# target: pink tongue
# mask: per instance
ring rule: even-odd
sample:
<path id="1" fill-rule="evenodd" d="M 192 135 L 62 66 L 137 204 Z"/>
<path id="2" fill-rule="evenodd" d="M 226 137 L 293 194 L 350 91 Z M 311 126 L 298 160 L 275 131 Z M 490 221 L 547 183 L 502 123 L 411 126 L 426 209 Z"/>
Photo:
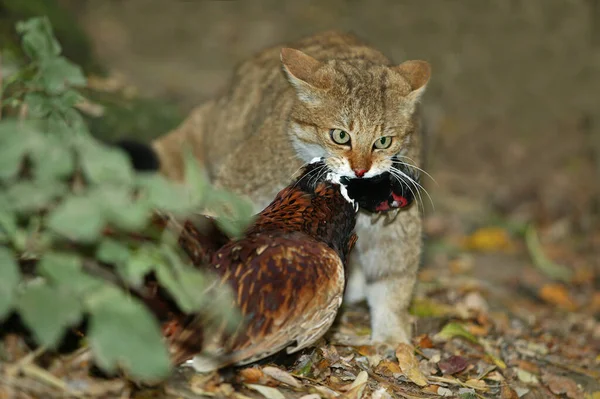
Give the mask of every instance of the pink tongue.
<path id="1" fill-rule="evenodd" d="M 393 199 L 398 202 L 400 208 L 401 208 L 407 205 L 408 203 L 407 199 L 402 196 L 392 193 Z"/>
<path id="2" fill-rule="evenodd" d="M 383 202 L 379 204 L 378 204 L 375 209 L 377 211 L 385 211 L 390 209 L 389 204 L 387 202 Z"/>

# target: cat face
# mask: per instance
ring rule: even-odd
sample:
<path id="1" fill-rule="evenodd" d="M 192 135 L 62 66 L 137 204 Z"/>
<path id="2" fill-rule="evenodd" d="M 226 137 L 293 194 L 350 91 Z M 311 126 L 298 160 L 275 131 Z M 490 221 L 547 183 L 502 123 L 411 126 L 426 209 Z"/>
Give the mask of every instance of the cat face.
<path id="1" fill-rule="evenodd" d="M 348 178 L 375 177 L 391 169 L 393 162 L 392 157 L 403 153 L 410 145 L 414 127 L 415 109 L 429 79 L 430 73 L 429 64 L 423 61 L 408 61 L 397 66 L 378 65 L 361 59 L 344 61 L 336 60 L 321 62 L 297 50 L 283 49 L 281 55 L 283 66 L 289 81 L 295 88 L 298 100 L 291 113 L 290 132 L 295 149 L 301 158 L 307 162 L 316 157 L 322 157 L 333 172 Z"/>

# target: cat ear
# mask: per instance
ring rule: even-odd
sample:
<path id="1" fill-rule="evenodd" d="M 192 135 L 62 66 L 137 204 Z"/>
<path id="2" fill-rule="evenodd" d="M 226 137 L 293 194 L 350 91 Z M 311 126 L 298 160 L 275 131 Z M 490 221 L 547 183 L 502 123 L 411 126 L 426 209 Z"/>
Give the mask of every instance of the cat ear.
<path id="1" fill-rule="evenodd" d="M 333 82 L 333 69 L 329 66 L 304 53 L 301 51 L 289 48 L 282 48 L 280 55 L 282 65 L 289 81 L 295 88 L 300 99 L 306 102 L 317 102 L 320 92 L 328 90 L 331 86 Z"/>
<path id="2" fill-rule="evenodd" d="M 431 67 L 428 62 L 419 60 L 410 60 L 392 68 L 392 69 L 400 74 L 410 85 L 411 91 L 405 98 L 415 104 L 418 102 L 425 90 L 431 75 Z"/>

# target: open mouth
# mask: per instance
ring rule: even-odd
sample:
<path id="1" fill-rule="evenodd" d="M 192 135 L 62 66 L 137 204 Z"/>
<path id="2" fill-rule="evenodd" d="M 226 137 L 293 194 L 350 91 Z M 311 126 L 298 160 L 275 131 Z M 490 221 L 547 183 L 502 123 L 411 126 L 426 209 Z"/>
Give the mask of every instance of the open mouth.
<path id="1" fill-rule="evenodd" d="M 407 207 L 414 201 L 414 193 L 416 189 L 416 185 L 410 188 L 411 183 L 406 179 L 399 179 L 389 172 L 385 172 L 377 176 L 370 178 L 352 178 L 342 177 L 339 182 L 346 186 L 348 196 L 356 201 L 361 208 L 370 212 L 384 212 Z M 398 163 L 394 163 L 394 168 L 405 175 L 417 182 L 419 180 L 410 169 L 402 164 Z"/>

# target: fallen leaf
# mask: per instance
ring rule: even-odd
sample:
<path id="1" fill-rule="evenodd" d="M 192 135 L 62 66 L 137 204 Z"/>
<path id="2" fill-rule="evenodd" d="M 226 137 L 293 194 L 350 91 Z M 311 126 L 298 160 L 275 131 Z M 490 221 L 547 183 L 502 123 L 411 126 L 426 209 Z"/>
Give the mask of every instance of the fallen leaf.
<path id="1" fill-rule="evenodd" d="M 517 368 L 517 376 L 520 381 L 527 384 L 532 384 L 536 385 L 540 383 L 538 379 L 535 375 L 524 370 L 519 368 Z"/>
<path id="2" fill-rule="evenodd" d="M 368 373 L 365 371 L 361 371 L 353 382 L 350 388 L 351 390 L 355 388 L 363 385 L 367 383 L 368 377 Z"/>
<path id="3" fill-rule="evenodd" d="M 519 399 L 517 392 L 507 385 L 502 385 L 501 388 L 501 399 Z"/>
<path id="4" fill-rule="evenodd" d="M 455 355 L 448 358 L 449 359 L 442 360 L 438 363 L 438 367 L 439 367 L 443 374 L 448 374 L 450 375 L 458 373 L 462 371 L 467 367 L 468 363 L 466 359 L 460 356 Z"/>
<path id="5" fill-rule="evenodd" d="M 419 367 L 419 363 L 414 355 L 413 349 L 409 344 L 400 343 L 396 349 L 396 356 L 398 360 L 398 363 L 403 374 L 413 382 L 420 386 L 425 386 L 428 384 L 427 380 L 421 371 Z"/>
<path id="6" fill-rule="evenodd" d="M 513 250 L 515 246 L 506 230 L 498 227 L 485 227 L 477 230 L 471 235 L 463 240 L 462 245 L 464 249 L 486 252 L 508 252 Z"/>
<path id="7" fill-rule="evenodd" d="M 463 325 L 455 322 L 450 322 L 442 328 L 440 332 L 434 336 L 434 340 L 438 340 L 445 341 L 449 340 L 455 337 L 461 337 L 466 339 L 474 343 L 478 343 L 477 338 L 467 331 Z"/>
<path id="8" fill-rule="evenodd" d="M 433 348 L 433 343 L 430 337 L 426 334 L 424 334 L 418 338 L 418 346 L 421 348 Z"/>
<path id="9" fill-rule="evenodd" d="M 402 371 L 397 363 L 387 360 L 382 360 L 377 366 L 375 371 L 379 374 L 387 376 L 392 376 L 395 374 L 400 374 L 403 372 Z"/>
<path id="10" fill-rule="evenodd" d="M 250 367 L 251 368 L 246 368 L 239 371 L 239 373 L 245 383 L 255 383 L 259 381 L 263 376 L 264 375 L 262 371 L 258 368 Z"/>
<path id="11" fill-rule="evenodd" d="M 318 394 L 309 394 L 301 397 L 298 399 L 321 399 L 321 396 Z"/>
<path id="12" fill-rule="evenodd" d="M 564 285 L 560 284 L 546 284 L 540 289 L 539 294 L 540 298 L 547 302 L 552 304 L 557 305 L 571 311 L 575 310 L 577 306 L 573 299 L 570 296 L 567 290 Z"/>
<path id="13" fill-rule="evenodd" d="M 274 367 L 267 366 L 262 369 L 262 372 L 266 375 L 278 381 L 293 387 L 296 388 L 301 388 L 302 386 L 294 377 L 285 371 L 278 368 Z"/>
<path id="14" fill-rule="evenodd" d="M 392 397 L 383 386 L 374 392 L 372 394 L 371 399 L 392 399 Z"/>
<path id="15" fill-rule="evenodd" d="M 465 382 L 465 385 L 471 388 L 478 390 L 486 391 L 488 390 L 488 386 L 483 380 L 471 379 L 470 379 Z"/>
<path id="16" fill-rule="evenodd" d="M 454 396 L 454 394 L 450 389 L 443 387 L 438 387 L 436 394 L 443 397 L 449 397 Z"/>
<path id="17" fill-rule="evenodd" d="M 549 388 L 551 392 L 557 395 L 566 394 L 568 398 L 575 399 L 582 398 L 582 394 L 579 390 L 575 381 L 570 378 L 556 375 L 544 372 L 542 375 L 542 382 Z"/>
<path id="18" fill-rule="evenodd" d="M 340 395 L 339 393 L 331 389 L 324 386 L 318 385 L 313 387 L 315 388 L 314 389 L 320 393 L 320 395 L 326 398 L 331 398 L 331 399 L 339 397 Z"/>
<path id="19" fill-rule="evenodd" d="M 377 352 L 376 348 L 374 346 L 370 345 L 362 345 L 357 348 L 358 353 L 364 356 L 371 356 L 376 354 Z"/>
<path id="20" fill-rule="evenodd" d="M 423 298 L 415 298 L 412 302 L 409 311 L 412 315 L 419 317 L 439 317 L 447 315 L 451 315 L 455 314 L 454 308 L 448 305 L 431 299 Z"/>
<path id="21" fill-rule="evenodd" d="M 268 399 L 286 399 L 285 397 L 278 389 L 261 385 L 253 384 L 245 384 L 248 388 L 252 389 L 258 392 Z"/>

